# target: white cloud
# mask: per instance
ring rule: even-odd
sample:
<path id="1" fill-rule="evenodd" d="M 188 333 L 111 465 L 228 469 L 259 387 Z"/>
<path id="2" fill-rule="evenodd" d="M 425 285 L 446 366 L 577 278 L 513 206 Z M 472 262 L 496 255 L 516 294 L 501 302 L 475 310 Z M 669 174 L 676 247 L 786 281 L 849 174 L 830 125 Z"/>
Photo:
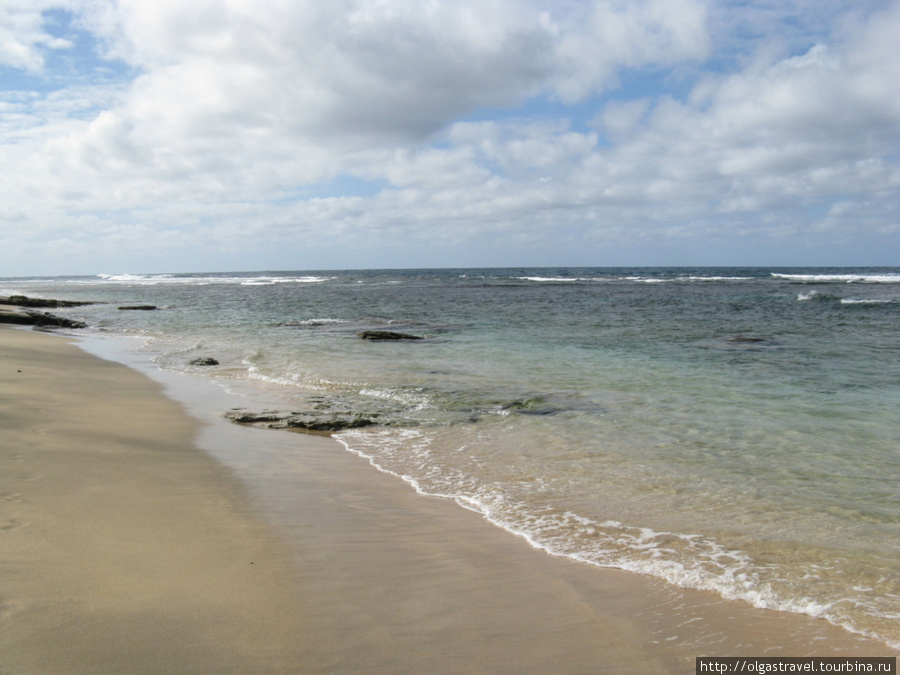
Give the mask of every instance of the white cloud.
<path id="1" fill-rule="evenodd" d="M 277 187 L 318 182 L 358 167 L 361 152 L 419 143 L 461 116 L 480 109 L 518 105 L 541 89 L 571 98 L 576 87 L 587 93 L 611 82 L 617 67 L 683 57 L 687 33 L 700 31 L 698 11 L 675 13 L 652 1 L 639 12 L 630 5 L 604 3 L 576 4 L 552 19 L 542 6 L 504 0 L 469 2 L 335 2 L 324 5 L 265 2 L 152 2 L 94 3 L 82 22 L 102 36 L 108 55 L 123 58 L 142 72 L 121 100 L 75 131 L 50 141 L 46 149 L 61 173 L 83 175 L 85 184 L 114 180 L 121 187 L 101 194 L 124 198 L 138 205 L 188 189 L 191 194 L 205 196 L 213 173 L 222 189 L 246 199 Z M 576 64 L 572 40 L 591 50 Z M 172 182 L 146 190 L 148 180 Z M 572 77 L 588 78 L 575 87 Z M 580 23 L 587 11 L 589 24 Z"/>
<path id="2" fill-rule="evenodd" d="M 41 71 L 45 63 L 44 51 L 48 49 L 55 50 L 69 49 L 72 45 L 70 41 L 52 36 L 47 29 L 44 11 L 56 8 L 66 8 L 67 2 L 61 3 L 57 0 L 0 0 L 0 67 L 9 66 L 35 72 Z"/>
<path id="3" fill-rule="evenodd" d="M 594 119 L 592 125 L 602 128 L 614 139 L 621 139 L 634 131 L 637 126 L 644 118 L 651 103 L 648 99 L 639 99 L 628 101 L 614 101 L 606 105 L 601 115 Z"/>
<path id="4" fill-rule="evenodd" d="M 238 250 L 252 242 L 328 241 L 400 248 L 411 241 L 454 247 L 512 237 L 537 247 L 567 243 L 576 251 L 593 242 L 773 236 L 780 217 L 798 237 L 827 223 L 830 237 L 859 236 L 861 225 L 890 235 L 889 208 L 898 206 L 900 127 L 900 3 L 885 4 L 879 12 L 823 10 L 815 3 L 706 4 L 697 0 L 595 0 L 552 2 L 533 0 L 338 0 L 324 4 L 275 0 L 93 0 L 74 6 L 77 28 L 91 32 L 105 57 L 125 60 L 136 74 L 126 83 L 73 84 L 51 92 L 0 93 L 0 237 L 10 260 L 68 246 L 89 262 L 90 251 L 159 250 L 174 246 Z M 24 57 L 2 57 L 0 63 L 40 73 L 48 49 L 63 49 L 68 41 L 48 35 L 46 14 L 7 2 L 0 9 L 24 18 L 5 27 L 0 47 L 22 45 Z M 317 190 L 345 174 L 372 181 L 374 196 L 317 197 Z M 675 77 L 675 90 L 629 86 L 632 73 Z M 564 116 L 575 102 L 588 109 L 589 129 Z M 536 98 L 564 103 L 551 116 L 528 106 Z M 772 28 L 772 40 L 754 34 Z"/>
<path id="5" fill-rule="evenodd" d="M 649 0 L 645 2 L 630 2 L 626 0 L 612 0 L 608 2 L 583 3 L 580 11 L 571 13 L 563 18 L 567 25 L 558 30 L 557 56 L 560 66 L 553 79 L 557 93 L 565 102 L 575 102 L 590 94 L 602 92 L 617 82 L 616 75 L 622 67 L 637 68 L 649 65 L 670 65 L 689 60 L 700 60 L 707 56 L 710 46 L 710 37 L 707 32 L 705 4 L 691 0 Z"/>

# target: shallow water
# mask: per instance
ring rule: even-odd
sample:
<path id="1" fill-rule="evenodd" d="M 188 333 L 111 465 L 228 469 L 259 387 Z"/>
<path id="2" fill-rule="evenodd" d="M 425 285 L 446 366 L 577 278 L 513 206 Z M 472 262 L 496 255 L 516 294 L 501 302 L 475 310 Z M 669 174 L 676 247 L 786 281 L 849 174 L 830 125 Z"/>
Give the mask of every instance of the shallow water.
<path id="1" fill-rule="evenodd" d="M 900 488 L 900 425 L 895 421 L 900 395 L 900 270 L 896 269 L 547 269 L 367 271 L 115 276 L 0 281 L 0 292 L 107 302 L 55 312 L 85 319 L 93 332 L 138 337 L 161 368 L 199 373 L 244 396 L 247 408 L 361 415 L 378 424 L 335 435 L 345 446 L 426 493 L 448 496 L 553 553 L 657 576 L 681 586 L 704 588 L 763 607 L 813 614 L 896 645 L 900 642 Z M 418 341 L 372 342 L 357 338 L 359 330 L 393 330 L 426 338 Z M 210 369 L 188 364 L 198 356 L 214 356 L 221 364 Z M 121 311 L 118 305 L 157 304 L 156 312 Z"/>

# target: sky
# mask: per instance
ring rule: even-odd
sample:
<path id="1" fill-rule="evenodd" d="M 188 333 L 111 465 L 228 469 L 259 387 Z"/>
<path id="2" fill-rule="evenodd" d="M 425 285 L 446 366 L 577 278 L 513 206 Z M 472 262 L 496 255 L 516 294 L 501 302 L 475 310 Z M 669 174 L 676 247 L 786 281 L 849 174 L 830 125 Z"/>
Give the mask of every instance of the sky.
<path id="1" fill-rule="evenodd" d="M 211 271 L 514 266 L 720 266 L 900 265 L 900 0 L 97 0 L 0 0 L 0 276 Z"/>

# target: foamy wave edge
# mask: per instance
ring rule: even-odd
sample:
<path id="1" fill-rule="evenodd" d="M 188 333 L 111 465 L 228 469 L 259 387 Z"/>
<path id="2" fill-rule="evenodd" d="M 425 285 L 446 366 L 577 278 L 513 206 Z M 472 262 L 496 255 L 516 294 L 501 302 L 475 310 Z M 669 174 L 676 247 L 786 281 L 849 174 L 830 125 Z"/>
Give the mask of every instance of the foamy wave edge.
<path id="1" fill-rule="evenodd" d="M 662 560 L 652 564 L 636 560 L 600 561 L 579 552 L 567 551 L 550 541 L 540 541 L 535 534 L 520 524 L 498 516 L 495 509 L 485 501 L 471 496 L 427 490 L 411 475 L 398 473 L 379 464 L 374 457 L 351 445 L 350 440 L 359 432 L 347 431 L 332 435 L 346 450 L 366 460 L 376 470 L 398 478 L 409 485 L 420 495 L 452 500 L 460 506 L 481 515 L 486 521 L 523 539 L 532 547 L 553 556 L 567 558 L 602 568 L 618 569 L 661 579 L 678 587 L 689 589 L 712 591 L 724 599 L 746 602 L 754 607 L 820 618 L 851 632 L 883 643 L 892 649 L 900 649 L 900 642 L 893 642 L 883 636 L 859 628 L 829 612 L 833 605 L 819 603 L 809 598 L 782 598 L 766 583 L 755 585 L 749 577 L 753 571 L 727 567 L 722 575 L 705 574 L 698 564 L 696 569 L 687 568 L 680 562 Z M 747 564 L 748 558 L 743 552 L 726 549 L 704 536 L 654 531 L 650 529 L 624 525 L 613 520 L 597 524 L 568 511 L 561 516 L 579 521 L 585 526 L 621 528 L 625 535 L 644 542 L 671 537 L 690 543 L 697 541 L 709 546 L 714 554 L 712 558 L 729 558 Z M 414 429 L 407 432 L 417 433 Z"/>

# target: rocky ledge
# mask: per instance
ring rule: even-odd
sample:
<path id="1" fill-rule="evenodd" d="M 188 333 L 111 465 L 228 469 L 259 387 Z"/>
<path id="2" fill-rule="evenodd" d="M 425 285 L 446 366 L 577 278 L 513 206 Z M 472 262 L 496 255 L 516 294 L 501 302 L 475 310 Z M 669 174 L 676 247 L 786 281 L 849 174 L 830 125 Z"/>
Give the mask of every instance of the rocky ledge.
<path id="1" fill-rule="evenodd" d="M 49 313 L 32 311 L 19 313 L 17 312 L 6 312 L 0 311 L 0 323 L 19 325 L 29 325 L 44 328 L 84 328 L 88 326 L 84 323 L 57 316 Z"/>
<path id="2" fill-rule="evenodd" d="M 0 308 L 0 323 L 19 325 L 27 325 L 42 328 L 86 328 L 86 323 L 61 317 L 45 312 L 38 311 L 33 308 L 58 308 L 75 307 L 95 303 L 32 298 L 20 294 L 7 297 L 0 297 L 0 305 L 7 305 L 6 309 Z M 10 306 L 17 309 L 9 309 Z"/>
<path id="3" fill-rule="evenodd" d="M 51 299 L 32 298 L 22 295 L 13 295 L 4 298 L 0 296 L 0 304 L 10 305 L 31 308 L 61 308 L 74 307 L 97 304 L 93 302 L 70 301 Z"/>
<path id="4" fill-rule="evenodd" d="M 280 412 L 264 411 L 260 413 L 252 413 L 241 410 L 233 410 L 225 414 L 226 418 L 237 424 L 257 426 L 273 429 L 290 429 L 317 432 L 330 433 L 344 430 L 364 427 L 379 424 L 375 419 L 357 414 L 346 412 L 330 412 L 322 415 L 300 412 Z"/>

